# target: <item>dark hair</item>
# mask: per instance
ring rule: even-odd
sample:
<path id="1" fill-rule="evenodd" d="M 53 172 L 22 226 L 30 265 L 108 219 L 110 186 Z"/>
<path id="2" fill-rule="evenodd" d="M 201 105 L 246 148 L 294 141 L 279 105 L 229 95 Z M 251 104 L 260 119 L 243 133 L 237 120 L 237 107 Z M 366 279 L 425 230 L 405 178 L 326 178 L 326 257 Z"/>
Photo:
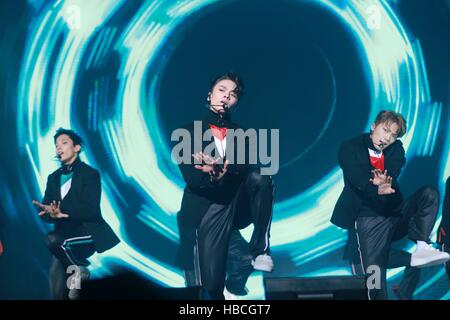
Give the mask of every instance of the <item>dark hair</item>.
<path id="1" fill-rule="evenodd" d="M 238 74 L 232 72 L 228 72 L 224 74 L 219 76 L 218 76 L 211 81 L 211 83 L 209 91 L 212 92 L 213 89 L 216 84 L 220 81 L 225 80 L 229 80 L 233 81 L 236 85 L 236 89 L 234 90 L 237 95 L 239 100 L 244 94 L 244 84 L 241 78 Z"/>
<path id="2" fill-rule="evenodd" d="M 375 126 L 376 126 L 381 123 L 395 123 L 399 126 L 398 135 L 397 133 L 398 138 L 402 137 L 406 132 L 407 127 L 407 123 L 403 116 L 399 113 L 392 111 L 384 110 L 380 112 L 379 112 L 375 120 Z"/>
<path id="3" fill-rule="evenodd" d="M 74 146 L 79 145 L 80 145 L 81 149 L 80 150 L 80 154 L 84 146 L 84 142 L 82 138 L 74 131 L 69 129 L 59 128 L 56 132 L 54 136 L 54 143 L 56 143 L 56 139 L 60 136 L 64 134 L 68 136 L 73 142 Z"/>

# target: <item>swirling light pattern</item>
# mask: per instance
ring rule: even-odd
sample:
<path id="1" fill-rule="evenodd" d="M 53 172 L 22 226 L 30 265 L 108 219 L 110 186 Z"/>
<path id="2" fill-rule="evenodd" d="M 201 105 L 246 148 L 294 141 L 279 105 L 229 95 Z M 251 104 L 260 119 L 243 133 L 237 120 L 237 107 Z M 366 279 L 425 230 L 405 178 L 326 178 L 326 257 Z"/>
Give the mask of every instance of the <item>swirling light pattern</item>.
<path id="1" fill-rule="evenodd" d="M 176 214 L 180 206 L 184 183 L 170 159 L 170 151 L 163 138 L 157 120 L 158 92 L 162 73 L 166 64 L 166 48 L 172 34 L 200 10 L 219 8 L 224 4 L 216 0 L 169 1 L 149 0 L 142 3 L 124 25 L 113 21 L 128 6 L 124 0 L 81 1 L 60 0 L 53 4 L 43 4 L 39 1 L 29 1 L 35 7 L 36 13 L 30 26 L 20 77 L 17 115 L 19 143 L 25 145 L 35 176 L 35 186 L 43 193 L 45 186 L 45 177 L 57 167 L 48 155 L 53 153 L 52 135 L 58 127 L 71 127 L 87 137 L 93 133 L 100 139 L 115 171 L 114 175 L 104 172 L 98 156 L 99 150 L 90 146 L 89 138 L 83 160 L 102 171 L 103 181 L 102 208 L 104 216 L 123 241 L 121 245 L 106 253 L 92 257 L 92 269 L 96 275 L 108 274 L 110 261 L 132 266 L 161 284 L 178 287 L 183 286 L 183 279 L 179 270 L 130 244 L 129 235 L 121 219 L 126 213 L 123 208 L 130 200 L 119 190 L 117 180 L 131 188 L 142 197 L 139 211 L 132 213 L 147 227 L 174 244 L 178 242 Z M 408 134 L 403 138 L 408 160 L 433 154 L 443 105 L 431 101 L 420 42 L 408 34 L 389 2 L 372 0 L 326 1 L 307 2 L 332 13 L 353 36 L 359 50 L 371 91 L 371 109 L 368 118 L 373 119 L 378 112 L 388 106 L 403 114 L 409 124 Z M 276 203 L 272 228 L 272 251 L 288 251 L 292 260 L 298 268 L 342 247 L 347 233 L 329 224 L 330 214 L 343 186 L 342 174 L 337 167 L 305 191 L 289 199 Z M 113 52 L 119 57 L 119 65 L 109 77 L 97 77 L 87 93 L 80 80 L 85 73 L 100 68 L 108 68 L 108 59 Z M 256 272 L 249 281 L 250 294 L 247 298 L 263 298 L 262 275 Z M 343 274 L 350 272 L 337 265 L 311 271 L 308 276 Z M 375 9 L 381 22 L 377 28 L 369 25 L 368 7 Z M 80 13 L 81 21 L 79 28 L 71 28 L 73 10 Z M 449 175 L 449 160 L 442 161 L 442 178 Z M 444 275 L 437 273 L 420 288 L 419 292 Z M 74 113 L 86 113 L 88 121 L 84 123 L 73 117 Z M 86 96 L 87 104 L 76 103 L 75 96 Z M 397 277 L 401 268 L 388 272 L 391 278 Z M 248 228 L 243 232 L 247 238 L 252 229 Z M 111 89 L 111 78 L 118 84 Z"/>

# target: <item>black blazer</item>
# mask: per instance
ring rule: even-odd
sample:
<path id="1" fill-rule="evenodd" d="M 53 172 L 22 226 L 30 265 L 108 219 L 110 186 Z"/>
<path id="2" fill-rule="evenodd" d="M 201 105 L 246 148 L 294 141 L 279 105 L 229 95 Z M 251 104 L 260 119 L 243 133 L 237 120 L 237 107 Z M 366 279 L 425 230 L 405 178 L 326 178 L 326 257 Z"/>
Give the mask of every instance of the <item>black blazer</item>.
<path id="1" fill-rule="evenodd" d="M 180 211 L 178 214 L 178 220 L 181 224 L 194 227 L 198 226 L 202 218 L 211 203 L 228 204 L 234 197 L 245 173 L 252 169 L 256 168 L 256 165 L 252 165 L 248 163 L 248 141 L 246 141 L 246 147 L 245 164 L 229 164 L 227 173 L 222 179 L 217 182 L 211 182 L 209 175 L 195 168 L 195 164 L 191 154 L 198 152 L 204 152 L 206 147 L 215 141 L 212 135 L 210 141 L 202 141 L 201 150 L 194 150 L 194 144 L 191 140 L 192 152 L 186 157 L 190 159 L 190 164 L 183 163 L 179 164 L 180 171 L 186 183 Z M 213 113 L 208 110 L 208 114 L 201 119 L 202 123 L 202 136 L 209 128 L 209 124 L 225 127 L 232 129 L 241 129 L 238 125 L 228 119 L 222 121 Z M 188 131 L 192 139 L 194 139 L 194 122 L 192 122 L 182 128 Z M 229 137 L 227 134 L 227 155 L 231 145 Z M 237 147 L 235 142 L 234 147 L 235 163 L 237 159 Z M 220 155 L 215 147 L 213 156 Z"/>
<path id="2" fill-rule="evenodd" d="M 194 144 L 193 140 L 189 141 L 192 148 L 186 158 L 190 160 L 190 164 L 183 163 L 179 164 L 180 171 L 186 183 L 183 196 L 180 210 L 177 216 L 180 238 L 180 245 L 177 257 L 177 264 L 183 268 L 188 269 L 192 268 L 193 256 L 193 250 L 195 242 L 196 230 L 209 207 L 212 203 L 225 204 L 230 203 L 237 191 L 246 173 L 250 170 L 254 169 L 258 166 L 249 164 L 248 160 L 249 156 L 249 145 L 247 140 L 246 145 L 245 164 L 231 164 L 228 166 L 227 173 L 223 178 L 216 182 L 211 182 L 209 175 L 195 168 L 194 160 L 191 153 L 204 152 L 206 147 L 215 141 L 212 135 L 210 141 L 202 141 L 200 150 L 194 150 Z M 201 136 L 209 129 L 209 124 L 232 129 L 242 129 L 228 118 L 221 119 L 213 112 L 207 111 L 206 115 L 197 121 L 202 121 Z M 191 138 L 195 139 L 194 122 L 181 127 L 189 133 Z M 243 228 L 251 224 L 250 220 L 243 219 L 238 222 L 237 228 Z M 182 152 L 175 152 L 174 157 L 179 161 L 184 155 Z M 226 155 L 231 149 L 229 135 L 227 135 L 227 148 Z M 236 160 L 237 150 L 236 142 L 233 147 Z M 213 156 L 218 156 L 219 152 L 214 147 Z M 178 144 L 177 140 L 174 145 Z"/>
<path id="3" fill-rule="evenodd" d="M 61 200 L 60 184 L 63 168 L 58 169 L 48 176 L 47 184 L 44 197 L 41 203 L 49 205 L 53 200 L 61 202 L 61 211 L 69 216 L 69 218 L 57 219 L 50 218 L 48 214 L 44 215 L 43 219 L 47 222 L 55 224 L 55 230 L 69 226 L 72 224 L 76 225 L 81 224 L 92 237 L 97 252 L 103 252 L 117 245 L 120 241 L 111 228 L 102 217 L 100 208 L 101 188 L 100 173 L 96 170 L 78 159 L 72 165 L 73 173 L 71 187 L 66 196 Z"/>
<path id="4" fill-rule="evenodd" d="M 378 195 L 378 188 L 372 184 L 369 180 L 372 176 L 371 171 L 373 168 L 370 162 L 368 148 L 375 149 L 367 132 L 343 143 L 340 148 L 339 153 L 339 164 L 343 171 L 344 179 L 344 188 L 336 204 L 331 218 L 331 222 L 336 225 L 345 229 L 350 229 L 354 227 L 354 223 L 360 212 L 361 207 L 370 208 L 374 215 L 389 215 L 398 214 L 398 209 L 403 200 L 397 180 L 406 161 L 405 156 L 405 152 L 401 141 L 398 140 L 384 150 L 385 164 L 385 168 L 393 179 L 392 186 L 396 191 L 393 195 Z"/>

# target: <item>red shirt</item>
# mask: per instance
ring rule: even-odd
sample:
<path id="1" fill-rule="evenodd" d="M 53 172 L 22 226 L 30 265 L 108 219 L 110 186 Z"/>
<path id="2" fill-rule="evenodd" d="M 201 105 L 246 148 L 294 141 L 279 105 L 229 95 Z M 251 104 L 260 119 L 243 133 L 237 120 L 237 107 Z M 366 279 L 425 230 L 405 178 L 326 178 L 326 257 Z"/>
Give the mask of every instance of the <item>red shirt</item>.
<path id="1" fill-rule="evenodd" d="M 375 151 L 371 149 L 369 149 L 370 162 L 372 166 L 373 167 L 384 172 L 385 168 L 384 161 L 384 156 L 383 152 L 379 151 Z"/>
<path id="2" fill-rule="evenodd" d="M 210 124 L 209 125 L 210 129 L 211 128 L 213 136 L 220 140 L 221 142 L 226 136 L 227 132 L 227 128 L 218 127 L 214 125 Z"/>

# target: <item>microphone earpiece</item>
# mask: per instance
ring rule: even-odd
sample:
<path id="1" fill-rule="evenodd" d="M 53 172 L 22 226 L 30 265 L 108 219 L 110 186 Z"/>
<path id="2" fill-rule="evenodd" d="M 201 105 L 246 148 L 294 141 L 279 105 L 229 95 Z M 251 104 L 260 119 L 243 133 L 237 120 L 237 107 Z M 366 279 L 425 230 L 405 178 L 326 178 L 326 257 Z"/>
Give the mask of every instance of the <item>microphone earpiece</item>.
<path id="1" fill-rule="evenodd" d="M 232 110 L 227 104 L 222 104 L 218 105 L 220 104 L 216 105 L 207 103 L 203 106 L 205 106 L 205 108 L 210 109 L 210 107 L 219 106 L 219 107 L 223 107 L 224 111 L 227 113 L 231 113 L 235 110 L 235 106 Z"/>

